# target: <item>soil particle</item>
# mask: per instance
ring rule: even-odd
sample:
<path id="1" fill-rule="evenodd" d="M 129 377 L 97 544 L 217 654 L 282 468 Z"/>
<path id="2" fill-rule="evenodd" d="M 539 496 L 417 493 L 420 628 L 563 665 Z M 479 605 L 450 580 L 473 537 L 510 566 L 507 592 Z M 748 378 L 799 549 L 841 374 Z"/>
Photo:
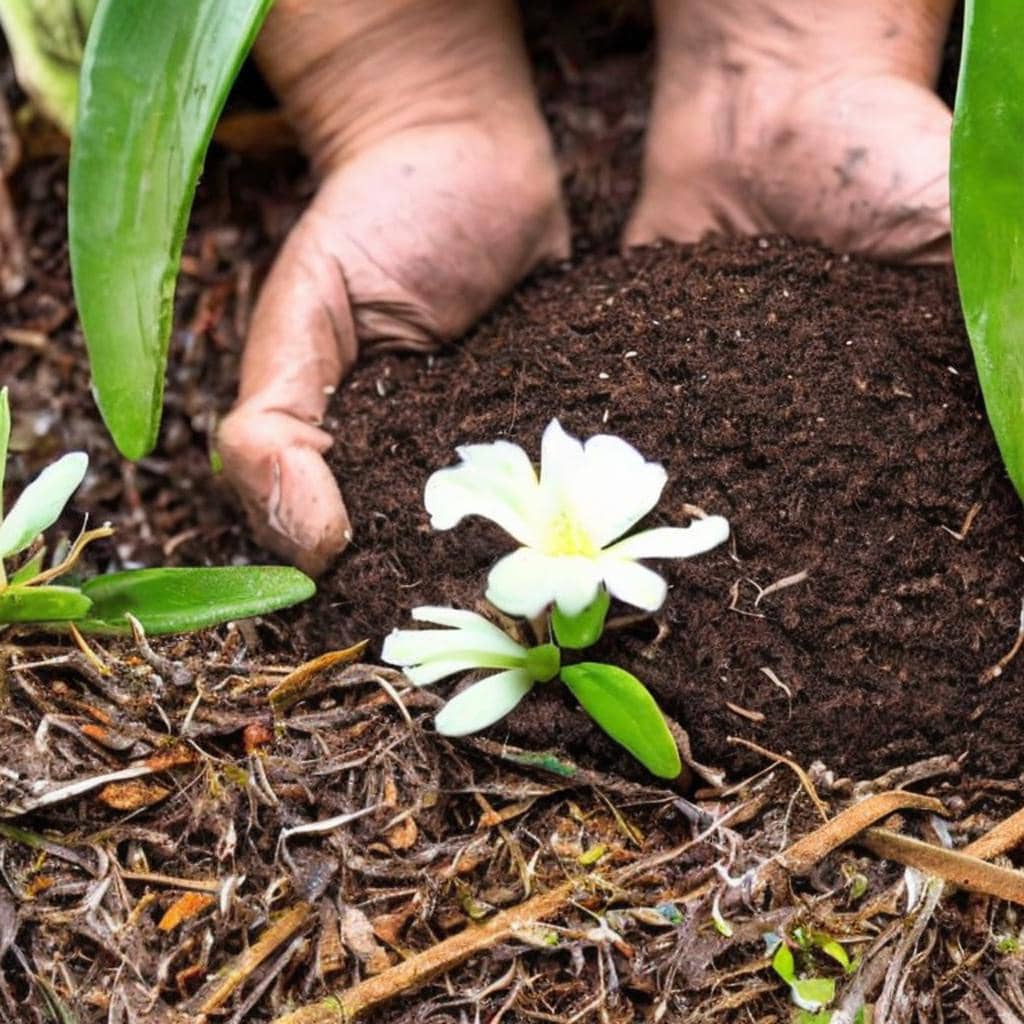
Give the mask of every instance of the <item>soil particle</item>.
<path id="1" fill-rule="evenodd" d="M 973 770 L 1005 776 L 1021 771 L 1020 667 L 1016 664 L 985 685 L 978 680 L 1014 643 L 1024 591 L 1024 521 L 986 423 L 949 271 L 888 269 L 773 238 L 585 258 L 570 269 L 537 278 L 461 344 L 432 359 L 389 355 L 362 365 L 340 391 L 327 424 L 338 440 L 333 457 L 356 528 L 356 541 L 321 585 L 321 599 L 297 620 L 311 650 L 368 637 L 375 644 L 421 603 L 478 603 L 488 567 L 514 543 L 489 523 L 471 520 L 450 533 L 431 532 L 421 500 L 428 473 L 454 461 L 457 444 L 509 438 L 537 457 L 541 430 L 554 415 L 579 436 L 611 431 L 668 467 L 669 484 L 649 524 L 684 523 L 687 501 L 731 519 L 732 544 L 692 561 L 659 564 L 673 588 L 658 619 L 614 633 L 598 652 L 640 676 L 692 736 L 697 757 L 739 770 L 755 764 L 725 741 L 732 734 L 861 776 L 937 753 L 964 754 Z M 541 688 L 494 734 L 529 747 L 561 746 L 574 754 L 625 767 L 615 749 L 555 685 Z M 800 572 L 806 579 L 758 598 L 759 590 Z M 954 537 L 976 502 L 981 506 L 964 540 Z M 730 703 L 765 716 L 757 723 L 729 709 Z"/>

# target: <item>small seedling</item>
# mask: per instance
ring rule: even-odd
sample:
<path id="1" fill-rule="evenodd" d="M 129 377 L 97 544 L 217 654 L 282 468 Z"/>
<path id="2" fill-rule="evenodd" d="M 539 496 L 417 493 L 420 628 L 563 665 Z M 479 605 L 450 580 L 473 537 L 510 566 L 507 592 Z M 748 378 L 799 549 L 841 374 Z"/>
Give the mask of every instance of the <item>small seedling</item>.
<path id="1" fill-rule="evenodd" d="M 503 670 L 468 687 L 451 700 L 435 719 L 439 733 L 466 736 L 493 724 L 512 711 L 535 685 L 559 678 L 604 731 L 659 777 L 674 778 L 682 771 L 678 749 L 664 716 L 644 683 L 618 666 L 593 662 L 565 663 L 565 652 L 585 649 L 601 639 L 612 597 L 650 612 L 663 604 L 668 588 L 663 578 L 639 562 L 647 558 L 688 558 L 725 541 L 730 530 L 724 517 L 700 515 L 687 527 L 661 527 L 623 536 L 656 506 L 668 477 L 663 467 L 647 460 L 621 438 L 600 434 L 583 443 L 567 434 L 555 419 L 543 433 L 539 476 L 524 449 L 505 441 L 459 447 L 461 464 L 434 472 L 426 484 L 425 503 L 435 529 L 450 529 L 470 515 L 480 515 L 499 524 L 523 546 L 498 561 L 489 574 L 486 597 L 500 612 L 529 619 L 534 630 L 553 639 L 529 648 L 477 613 L 425 606 L 413 610 L 413 619 L 451 628 L 436 630 L 395 630 L 384 643 L 383 660 L 402 666 L 414 685 L 428 685 L 456 673 L 485 667 Z"/>
<path id="2" fill-rule="evenodd" d="M 291 567 L 159 568 L 127 571 L 71 582 L 71 576 L 88 544 L 114 534 L 109 526 L 84 530 L 62 556 L 46 569 L 47 552 L 42 536 L 57 520 L 88 470 L 88 458 L 84 452 L 70 453 L 44 469 L 21 494 L 7 515 L 3 515 L 2 493 L 11 425 L 7 388 L 0 390 L 0 627 L 16 623 L 73 623 L 82 632 L 131 633 L 131 614 L 149 634 L 185 632 L 286 607 L 306 599 L 316 591 L 312 580 Z"/>

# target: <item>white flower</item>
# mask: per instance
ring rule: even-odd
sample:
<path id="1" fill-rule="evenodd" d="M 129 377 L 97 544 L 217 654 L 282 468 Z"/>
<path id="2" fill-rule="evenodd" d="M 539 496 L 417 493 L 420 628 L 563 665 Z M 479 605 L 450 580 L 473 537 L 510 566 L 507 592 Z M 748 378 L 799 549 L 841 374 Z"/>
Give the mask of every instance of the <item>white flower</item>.
<path id="1" fill-rule="evenodd" d="M 496 522 L 524 546 L 496 563 L 489 576 L 487 599 L 507 614 L 533 617 L 554 601 L 563 614 L 575 616 L 594 600 L 602 583 L 615 598 L 651 612 L 662 606 L 667 590 L 663 577 L 638 563 L 639 558 L 686 558 L 714 548 L 728 537 L 729 525 L 721 515 L 697 519 L 687 527 L 662 527 L 641 532 L 613 543 L 655 507 L 668 477 L 661 464 L 646 461 L 631 445 L 616 436 L 596 435 L 584 443 L 568 435 L 554 419 L 542 435 L 540 479 L 521 447 L 504 441 L 458 447 L 461 464 L 435 472 L 426 483 L 425 504 L 435 529 L 450 529 L 468 515 L 479 515 Z"/>
<path id="2" fill-rule="evenodd" d="M 472 685 L 449 701 L 435 719 L 436 729 L 443 735 L 460 736 L 482 730 L 511 712 L 537 681 L 546 681 L 558 673 L 558 651 L 549 644 L 528 650 L 482 616 L 472 612 L 443 607 L 425 606 L 413 609 L 412 616 L 415 620 L 450 628 L 414 630 L 394 630 L 385 640 L 381 656 L 384 661 L 403 667 L 405 674 L 414 685 L 425 686 L 456 673 L 476 668 L 494 668 L 503 670 Z"/>

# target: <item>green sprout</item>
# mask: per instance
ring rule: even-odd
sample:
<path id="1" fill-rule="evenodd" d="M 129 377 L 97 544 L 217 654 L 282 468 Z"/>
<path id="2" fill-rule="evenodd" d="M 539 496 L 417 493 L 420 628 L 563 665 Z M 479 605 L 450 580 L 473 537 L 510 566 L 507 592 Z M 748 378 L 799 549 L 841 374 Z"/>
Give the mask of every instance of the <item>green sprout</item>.
<path id="1" fill-rule="evenodd" d="M 642 682 L 618 666 L 589 661 L 567 662 L 566 654 L 593 646 L 602 637 L 612 597 L 650 612 L 660 608 L 667 594 L 666 580 L 639 562 L 648 558 L 686 558 L 723 543 L 730 531 L 726 519 L 692 510 L 694 521 L 686 527 L 659 527 L 623 536 L 656 506 L 668 477 L 662 465 L 648 461 L 623 439 L 601 434 L 583 443 L 569 436 L 554 419 L 544 432 L 539 476 L 523 449 L 506 441 L 460 447 L 461 464 L 434 472 L 426 484 L 425 503 L 435 529 L 451 529 L 467 516 L 479 515 L 498 523 L 522 545 L 499 561 L 490 572 L 486 597 L 500 612 L 528 619 L 538 636 L 554 639 L 530 649 L 479 614 L 450 608 L 424 607 L 413 609 L 413 618 L 448 629 L 396 630 L 384 641 L 383 660 L 403 667 L 413 685 L 423 686 L 471 669 L 501 669 L 458 693 L 437 716 L 435 725 L 441 734 L 459 736 L 485 729 L 511 712 L 535 685 L 559 678 L 598 725 L 656 776 L 672 780 L 682 771 L 680 756 L 667 720 Z"/>
<path id="2" fill-rule="evenodd" d="M 58 519 L 88 470 L 88 456 L 82 452 L 69 453 L 44 469 L 22 492 L 8 513 L 4 517 L 2 495 L 11 424 L 7 388 L 0 389 L 0 627 L 13 624 L 72 624 L 84 633 L 131 633 L 133 618 L 152 635 L 190 631 L 283 608 L 309 598 L 316 591 L 312 580 L 291 567 L 251 566 L 217 568 L 155 568 L 100 575 L 75 583 L 70 578 L 87 546 L 114 533 L 108 525 L 83 531 L 56 563 L 46 567 L 47 551 L 42 536 Z"/>

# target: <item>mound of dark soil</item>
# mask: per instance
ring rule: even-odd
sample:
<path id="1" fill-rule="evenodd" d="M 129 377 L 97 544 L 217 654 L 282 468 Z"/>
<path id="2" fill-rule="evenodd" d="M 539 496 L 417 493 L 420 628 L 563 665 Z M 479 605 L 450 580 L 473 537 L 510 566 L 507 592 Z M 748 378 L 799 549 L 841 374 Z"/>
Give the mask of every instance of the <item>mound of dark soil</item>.
<path id="1" fill-rule="evenodd" d="M 531 283 L 465 342 L 433 360 L 393 355 L 365 363 L 338 394 L 328 426 L 338 439 L 334 460 L 356 527 L 356 541 L 322 585 L 322 598 L 299 619 L 311 649 L 368 637 L 375 644 L 421 602 L 471 605 L 480 598 L 488 566 L 515 543 L 489 524 L 477 520 L 448 533 L 431 532 L 421 500 L 428 473 L 454 461 L 456 444 L 507 437 L 537 456 L 541 432 L 553 415 L 578 436 L 614 432 L 667 465 L 671 479 L 652 523 L 682 523 L 688 501 L 731 519 L 734 545 L 692 561 L 659 565 L 673 586 L 658 618 L 616 633 L 602 652 L 639 675 L 690 733 L 699 757 L 736 768 L 750 763 L 724 741 L 733 733 L 861 776 L 936 753 L 965 754 L 972 770 L 1006 776 L 1021 771 L 1021 661 L 986 682 L 983 674 L 1013 645 L 1024 592 L 1024 513 L 1004 473 L 985 419 L 949 271 L 887 269 L 773 239 L 591 258 Z M 538 690 L 495 734 L 529 747 L 555 746 L 620 767 L 626 762 L 558 686 Z M 759 590 L 800 572 L 806 579 L 758 598 Z M 981 506 L 963 540 L 954 535 L 974 505 Z"/>

